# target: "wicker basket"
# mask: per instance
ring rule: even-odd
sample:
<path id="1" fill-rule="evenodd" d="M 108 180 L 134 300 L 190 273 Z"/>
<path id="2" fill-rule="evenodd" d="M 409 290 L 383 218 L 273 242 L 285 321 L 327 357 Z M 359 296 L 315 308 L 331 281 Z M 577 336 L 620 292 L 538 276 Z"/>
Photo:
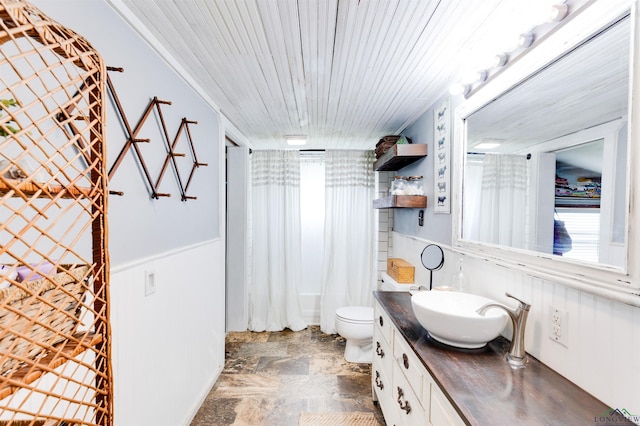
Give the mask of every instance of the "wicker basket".
<path id="1" fill-rule="evenodd" d="M 414 277 L 415 269 L 413 265 L 403 259 L 399 258 L 387 258 L 387 274 L 392 278 L 398 283 L 405 284 L 414 284 Z"/>
<path id="2" fill-rule="evenodd" d="M 380 141 L 376 144 L 375 153 L 377 159 L 383 155 L 392 147 L 398 142 L 400 138 L 405 136 L 399 135 L 388 135 L 379 140 Z M 405 137 L 406 142 L 411 144 L 412 142 L 411 138 Z"/>
<path id="3" fill-rule="evenodd" d="M 85 293 L 89 289 L 85 281 L 89 268 L 86 264 L 66 269 L 51 276 L 17 284 L 5 289 L 0 289 L 0 374 L 4 375 L 33 360 L 45 355 L 54 345 L 63 341 L 74 332 L 78 319 L 80 306 Z"/>

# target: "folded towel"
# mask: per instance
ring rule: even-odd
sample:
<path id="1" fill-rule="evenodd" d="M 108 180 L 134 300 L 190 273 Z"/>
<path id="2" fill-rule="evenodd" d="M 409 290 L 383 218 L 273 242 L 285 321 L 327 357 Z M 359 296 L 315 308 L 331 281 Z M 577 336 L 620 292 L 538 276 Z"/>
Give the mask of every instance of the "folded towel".
<path id="1" fill-rule="evenodd" d="M 30 264 L 30 266 L 22 266 L 17 268 L 18 281 L 31 281 L 37 279 L 42 278 L 43 275 L 49 275 L 55 268 L 53 264 L 49 262 L 42 262 L 38 264 Z"/>

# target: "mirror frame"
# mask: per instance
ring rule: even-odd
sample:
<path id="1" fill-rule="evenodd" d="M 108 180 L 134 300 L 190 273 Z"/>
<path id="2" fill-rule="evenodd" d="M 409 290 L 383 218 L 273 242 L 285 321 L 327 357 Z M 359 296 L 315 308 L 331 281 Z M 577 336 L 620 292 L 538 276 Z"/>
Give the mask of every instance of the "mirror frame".
<path id="1" fill-rule="evenodd" d="M 635 205 L 640 199 L 640 170 L 629 165 L 640 164 L 640 44 L 640 16 L 638 0 L 597 0 L 570 15 L 567 20 L 542 38 L 533 47 L 497 73 L 485 84 L 475 91 L 455 110 L 454 127 L 454 162 L 454 181 L 456 189 L 453 195 L 452 239 L 454 248 L 463 253 L 485 259 L 499 265 L 522 271 L 527 274 L 631 305 L 640 307 L 640 283 L 638 275 L 640 263 L 632 261 L 640 256 L 640 216 Z M 471 115 L 567 52 L 625 15 L 631 15 L 631 38 L 628 124 L 627 204 L 627 254 L 626 268 L 577 261 L 548 254 L 522 250 L 462 239 L 462 201 L 466 146 L 466 119 Z"/>
<path id="2" fill-rule="evenodd" d="M 436 244 L 428 244 L 423 250 L 421 253 L 421 263 L 423 264 L 424 268 L 431 271 L 438 270 L 442 268 L 444 264 L 444 252 L 440 246 Z M 431 268 L 426 265 L 425 262 L 425 252 L 432 247 L 433 247 L 437 249 L 439 253 L 440 257 L 440 260 L 438 264 Z"/>

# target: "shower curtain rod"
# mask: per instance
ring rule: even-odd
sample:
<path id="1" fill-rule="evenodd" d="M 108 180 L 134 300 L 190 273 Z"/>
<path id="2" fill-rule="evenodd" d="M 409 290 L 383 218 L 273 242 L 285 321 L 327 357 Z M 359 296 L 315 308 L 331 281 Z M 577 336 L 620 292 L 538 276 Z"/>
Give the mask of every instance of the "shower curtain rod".
<path id="1" fill-rule="evenodd" d="M 472 152 L 467 152 L 467 155 L 472 155 L 483 156 L 488 153 L 484 152 L 474 152 L 470 151 Z M 531 159 L 532 155 L 531 153 L 527 153 L 526 155 L 526 159 L 529 160 Z"/>

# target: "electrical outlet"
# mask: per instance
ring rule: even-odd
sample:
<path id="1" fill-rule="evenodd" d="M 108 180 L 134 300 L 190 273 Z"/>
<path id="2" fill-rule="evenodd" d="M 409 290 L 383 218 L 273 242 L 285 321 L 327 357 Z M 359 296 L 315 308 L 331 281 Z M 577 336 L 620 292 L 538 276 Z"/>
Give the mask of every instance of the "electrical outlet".
<path id="1" fill-rule="evenodd" d="M 550 309 L 550 329 L 551 331 L 549 337 L 553 340 L 568 348 L 568 313 L 552 306 Z"/>
<path id="2" fill-rule="evenodd" d="M 145 276 L 145 296 L 148 296 L 156 292 L 155 274 L 154 271 L 146 271 Z"/>

